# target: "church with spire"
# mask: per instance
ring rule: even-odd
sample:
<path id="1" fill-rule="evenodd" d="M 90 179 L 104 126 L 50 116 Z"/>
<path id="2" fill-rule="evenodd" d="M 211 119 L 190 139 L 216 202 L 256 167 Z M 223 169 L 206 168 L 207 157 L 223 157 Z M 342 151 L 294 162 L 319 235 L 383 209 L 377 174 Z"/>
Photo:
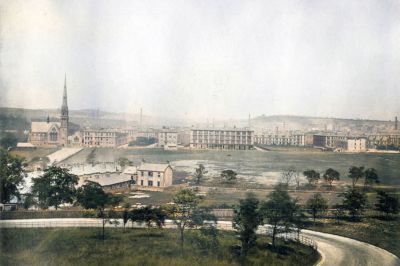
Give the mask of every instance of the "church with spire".
<path id="1" fill-rule="evenodd" d="M 66 75 L 65 76 L 64 83 L 64 87 L 62 101 L 60 118 L 60 122 L 50 122 L 50 118 L 48 115 L 46 122 L 31 122 L 31 129 L 29 135 L 29 142 L 36 146 L 64 146 L 64 147 L 68 145 L 68 132 L 69 118 L 67 98 L 67 94 Z"/>

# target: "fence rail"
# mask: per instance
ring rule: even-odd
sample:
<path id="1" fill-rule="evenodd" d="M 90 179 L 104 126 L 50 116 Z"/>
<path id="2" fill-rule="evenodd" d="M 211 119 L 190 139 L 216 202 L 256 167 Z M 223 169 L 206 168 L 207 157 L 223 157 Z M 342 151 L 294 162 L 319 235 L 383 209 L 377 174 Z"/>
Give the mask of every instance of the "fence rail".
<path id="1" fill-rule="evenodd" d="M 65 218 L 61 219 L 36 219 L 26 220 L 22 219 L 18 220 L 0 220 L 0 228 L 65 228 L 69 227 L 84 228 L 94 228 L 103 226 L 103 219 L 91 218 Z M 278 238 L 282 238 L 286 241 L 295 241 L 311 247 L 317 250 L 318 248 L 317 244 L 314 240 L 296 232 L 285 232 L 277 235 Z M 216 225 L 217 229 L 227 231 L 234 231 L 234 229 L 231 221 L 218 221 Z M 108 221 L 104 226 L 108 228 L 124 228 L 123 219 L 112 219 L 110 224 Z M 257 230 L 257 234 L 269 236 L 272 236 L 272 228 L 268 225 L 262 225 Z M 146 224 L 134 222 L 135 223 L 129 222 L 125 225 L 128 228 L 146 228 Z M 166 220 L 163 228 L 173 229 L 177 228 L 173 220 Z"/>

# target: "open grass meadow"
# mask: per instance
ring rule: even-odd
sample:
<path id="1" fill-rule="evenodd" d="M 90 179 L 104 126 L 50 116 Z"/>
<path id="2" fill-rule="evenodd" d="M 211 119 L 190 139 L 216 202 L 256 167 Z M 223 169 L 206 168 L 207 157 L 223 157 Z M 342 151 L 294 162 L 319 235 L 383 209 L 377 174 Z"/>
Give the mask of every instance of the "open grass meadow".
<path id="1" fill-rule="evenodd" d="M 183 256 L 181 253 L 177 230 L 155 229 L 106 229 L 106 239 L 102 240 L 100 234 L 101 228 L 68 228 L 46 229 L 0 229 L 1 244 L 0 253 L 0 265 L 132 265 L 236 265 L 241 264 L 237 246 L 239 242 L 233 232 L 220 232 L 216 242 L 203 235 L 197 230 L 187 231 Z M 278 251 L 273 250 L 269 245 L 270 239 L 263 236 L 258 238 L 258 245 L 249 253 L 248 258 L 242 265 L 313 265 L 319 258 L 319 254 L 312 248 L 295 243 L 288 243 Z"/>

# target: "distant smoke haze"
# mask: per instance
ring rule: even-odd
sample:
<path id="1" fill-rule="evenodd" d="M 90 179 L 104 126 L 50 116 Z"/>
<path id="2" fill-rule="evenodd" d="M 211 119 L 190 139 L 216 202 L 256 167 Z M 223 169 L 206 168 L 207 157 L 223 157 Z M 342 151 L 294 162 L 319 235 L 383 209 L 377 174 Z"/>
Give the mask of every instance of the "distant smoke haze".
<path id="1" fill-rule="evenodd" d="M 0 2 L 0 106 L 34 108 L 57 108 L 61 107 L 64 73 L 67 73 L 68 100 L 70 109 L 98 109 L 116 112 L 138 113 L 141 106 L 147 115 L 168 117 L 216 119 L 247 118 L 247 114 L 284 114 L 356 118 L 391 119 L 400 114 L 400 1 L 363 1 L 234 1 L 230 0 L 180 1 L 14 1 Z"/>

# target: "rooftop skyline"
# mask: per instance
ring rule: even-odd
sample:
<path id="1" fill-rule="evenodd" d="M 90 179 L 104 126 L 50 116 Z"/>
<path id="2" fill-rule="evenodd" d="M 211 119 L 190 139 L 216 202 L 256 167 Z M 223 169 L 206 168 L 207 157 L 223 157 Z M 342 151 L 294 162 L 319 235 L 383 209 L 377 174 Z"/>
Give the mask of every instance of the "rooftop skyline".
<path id="1" fill-rule="evenodd" d="M 273 115 L 278 114 L 391 120 L 399 114 L 400 82 L 400 3 L 396 1 L 155 1 L 122 1 L 117 4 L 105 1 L 1 1 L 0 6 L 0 106 L 31 108 L 60 108 L 62 101 L 65 71 L 67 75 L 68 105 L 73 110 L 90 108 L 116 112 L 138 113 L 141 106 L 147 115 L 186 118 L 203 118 L 216 119 L 247 118 L 247 113 Z"/>

